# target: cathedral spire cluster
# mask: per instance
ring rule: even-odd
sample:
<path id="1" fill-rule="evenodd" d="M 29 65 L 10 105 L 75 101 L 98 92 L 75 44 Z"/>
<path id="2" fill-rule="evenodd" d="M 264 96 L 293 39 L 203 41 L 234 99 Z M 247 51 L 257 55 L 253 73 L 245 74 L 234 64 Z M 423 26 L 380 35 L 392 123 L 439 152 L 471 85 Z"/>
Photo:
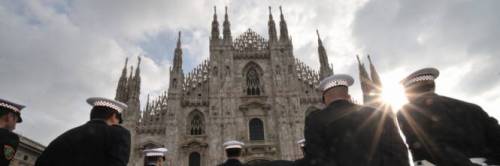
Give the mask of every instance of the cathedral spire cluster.
<path id="1" fill-rule="evenodd" d="M 364 65 L 361 61 L 359 56 L 357 54 L 356 56 L 358 64 L 359 76 L 361 87 L 363 95 L 363 102 L 366 104 L 371 105 L 378 104 L 378 101 L 380 97 L 381 93 L 382 84 L 378 73 L 371 59 L 370 55 L 367 55 L 370 65 L 370 76 L 368 73 Z"/>

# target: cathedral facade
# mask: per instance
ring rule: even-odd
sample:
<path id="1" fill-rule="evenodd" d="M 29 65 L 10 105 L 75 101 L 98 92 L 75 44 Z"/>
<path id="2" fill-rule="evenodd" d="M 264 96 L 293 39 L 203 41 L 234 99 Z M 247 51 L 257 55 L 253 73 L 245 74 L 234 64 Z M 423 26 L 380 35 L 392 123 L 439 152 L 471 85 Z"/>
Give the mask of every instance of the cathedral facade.
<path id="1" fill-rule="evenodd" d="M 300 149 L 296 142 L 303 138 L 303 132 L 305 116 L 310 112 L 321 108 L 321 93 L 316 89 L 320 79 L 334 74 L 318 33 L 318 53 L 320 64 L 319 73 L 312 69 L 294 57 L 292 40 L 288 33 L 287 24 L 280 7 L 279 30 L 270 11 L 268 22 L 268 40 L 250 29 L 233 39 L 226 7 L 221 33 L 217 15 L 214 11 L 210 39 L 209 58 L 187 73 L 182 70 L 183 60 L 181 37 L 180 31 L 174 53 L 173 64 L 170 70 L 170 80 L 168 89 L 161 96 L 149 97 L 142 112 L 140 105 L 140 58 L 135 70 L 128 71 L 127 63 L 123 69 L 117 88 L 116 99 L 129 105 L 129 110 L 124 113 L 124 126 L 132 132 L 132 150 L 129 165 L 143 165 L 143 149 L 151 147 L 165 147 L 169 150 L 166 156 L 166 164 L 178 166 L 213 166 L 226 160 L 222 144 L 229 140 L 238 140 L 245 143 L 242 160 L 248 163 L 279 159 L 292 160 L 303 157 Z"/>

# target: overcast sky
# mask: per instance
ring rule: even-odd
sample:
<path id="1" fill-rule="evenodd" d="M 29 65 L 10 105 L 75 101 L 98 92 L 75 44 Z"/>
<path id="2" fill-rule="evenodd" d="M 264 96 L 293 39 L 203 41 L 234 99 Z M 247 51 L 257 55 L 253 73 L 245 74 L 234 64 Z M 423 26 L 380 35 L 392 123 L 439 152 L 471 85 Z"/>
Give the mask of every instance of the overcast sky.
<path id="1" fill-rule="evenodd" d="M 143 56 L 141 98 L 144 104 L 146 94 L 157 95 L 168 87 L 168 70 L 171 65 L 177 32 L 183 31 L 184 71 L 189 71 L 204 59 L 208 59 L 208 41 L 214 5 L 218 7 L 220 25 L 224 6 L 228 5 L 233 38 L 250 28 L 267 38 L 268 6 L 272 6 L 275 20 L 279 17 L 278 5 L 282 5 L 294 47 L 295 56 L 315 69 L 319 68 L 315 30 L 319 29 L 329 57 L 336 73 L 353 74 L 358 81 L 358 73 L 354 55 L 361 54 L 366 62 L 366 54 L 371 54 L 385 84 L 391 86 L 411 72 L 423 67 L 436 67 L 442 72 L 437 81 L 438 93 L 479 104 L 491 115 L 500 119 L 500 13 L 498 0 L 421 0 L 417 1 L 397 0 L 378 0 L 292 1 L 288 0 L 242 1 L 150 0 L 146 1 L 126 0 L 38 0 L 0 0 L 0 97 L 28 105 L 23 112 L 24 122 L 18 125 L 17 132 L 46 145 L 59 134 L 88 120 L 90 107 L 85 102 L 86 98 L 94 96 L 114 97 L 118 79 L 126 57 L 132 58 L 128 63 L 136 65 L 137 56 Z M 359 81 L 351 93 L 360 101 Z"/>

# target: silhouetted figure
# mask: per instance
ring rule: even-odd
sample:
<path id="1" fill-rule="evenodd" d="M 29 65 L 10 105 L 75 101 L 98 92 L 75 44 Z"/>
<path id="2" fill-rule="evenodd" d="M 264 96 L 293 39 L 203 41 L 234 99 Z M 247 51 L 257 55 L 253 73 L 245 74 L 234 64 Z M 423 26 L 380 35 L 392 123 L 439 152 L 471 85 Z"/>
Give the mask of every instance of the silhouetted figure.
<path id="1" fill-rule="evenodd" d="M 244 145 L 244 143 L 237 141 L 228 141 L 223 144 L 223 145 L 226 152 L 227 159 L 224 163 L 217 165 L 220 166 L 241 166 L 244 165 L 240 162 L 239 157 L 241 156 L 241 152 L 242 148 Z"/>
<path id="2" fill-rule="evenodd" d="M 405 88 L 406 94 L 409 101 L 398 113 L 398 121 L 411 151 L 416 165 L 461 166 L 482 165 L 486 163 L 490 165 L 500 165 L 500 127 L 496 119 L 489 116 L 480 106 L 455 99 L 439 95 L 435 93 L 435 84 L 434 80 L 439 76 L 439 71 L 434 68 L 426 68 L 414 72 L 404 79 L 401 82 Z"/>
<path id="3" fill-rule="evenodd" d="M 0 157 L 0 166 L 8 166 L 16 154 L 19 142 L 19 138 L 18 135 L 12 132 L 16 127 L 17 123 L 21 123 L 22 119 L 20 113 L 24 106 L 2 99 L 0 99 Z"/>
<path id="4" fill-rule="evenodd" d="M 309 166 L 408 166 L 409 164 L 406 147 L 398 132 L 395 122 L 391 116 L 386 114 L 386 112 L 377 110 L 373 108 L 354 104 L 350 100 L 350 96 L 348 93 L 348 87 L 352 85 L 354 81 L 352 77 L 348 75 L 333 75 L 322 80 L 319 87 L 323 92 L 323 100 L 327 107 L 322 110 L 313 112 L 306 118 L 304 135 L 306 148 L 305 161 Z"/>
<path id="5" fill-rule="evenodd" d="M 86 101 L 93 106 L 90 116 L 90 120 L 85 124 L 70 130 L 64 133 L 51 142 L 45 150 L 39 157 L 36 162 L 35 166 L 126 166 L 130 155 L 130 132 L 126 129 L 118 125 L 121 121 L 121 113 L 128 107 L 120 102 L 103 98 L 90 98 Z"/>

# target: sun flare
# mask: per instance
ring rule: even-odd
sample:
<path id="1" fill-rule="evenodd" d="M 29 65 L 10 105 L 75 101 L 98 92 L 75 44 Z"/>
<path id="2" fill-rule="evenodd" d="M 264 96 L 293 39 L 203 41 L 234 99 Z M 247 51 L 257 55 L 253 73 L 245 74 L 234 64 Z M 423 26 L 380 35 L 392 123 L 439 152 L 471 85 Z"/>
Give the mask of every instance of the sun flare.
<path id="1" fill-rule="evenodd" d="M 408 102 L 407 99 L 405 95 L 403 86 L 401 84 L 400 85 L 398 80 L 392 79 L 387 79 L 384 83 L 383 81 L 383 86 L 381 96 L 381 100 L 382 98 L 383 102 L 392 106 L 393 111 L 398 111 L 402 106 Z M 391 76 L 385 78 L 402 78 L 399 76 L 397 76 L 401 74 L 390 74 Z"/>

